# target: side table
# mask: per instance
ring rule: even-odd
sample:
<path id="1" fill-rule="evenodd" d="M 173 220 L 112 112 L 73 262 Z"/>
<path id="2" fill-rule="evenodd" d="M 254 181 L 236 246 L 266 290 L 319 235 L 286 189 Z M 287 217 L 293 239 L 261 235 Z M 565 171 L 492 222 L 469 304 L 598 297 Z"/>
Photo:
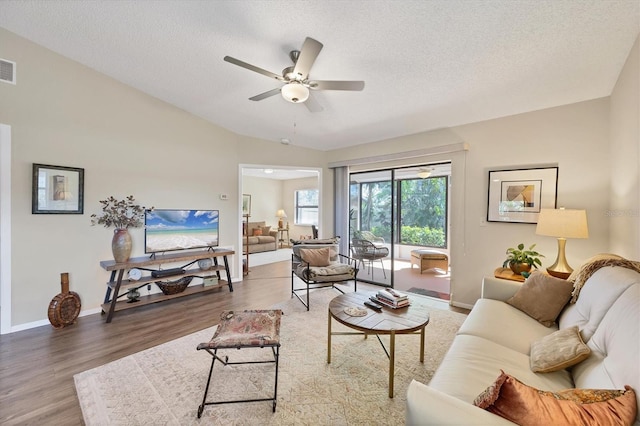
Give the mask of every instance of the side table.
<path id="1" fill-rule="evenodd" d="M 524 282 L 525 281 L 525 277 L 521 275 L 513 273 L 513 272 L 510 268 L 506 268 L 500 267 L 501 268 L 497 268 L 494 272 L 494 277 L 497 278 L 509 280 L 514 281 Z"/>
<path id="2" fill-rule="evenodd" d="M 289 246 L 289 229 L 287 228 L 278 228 L 279 238 L 279 248 L 281 248 L 286 245 L 288 248 Z M 287 237 L 288 238 L 284 239 L 284 235 L 286 232 Z"/>

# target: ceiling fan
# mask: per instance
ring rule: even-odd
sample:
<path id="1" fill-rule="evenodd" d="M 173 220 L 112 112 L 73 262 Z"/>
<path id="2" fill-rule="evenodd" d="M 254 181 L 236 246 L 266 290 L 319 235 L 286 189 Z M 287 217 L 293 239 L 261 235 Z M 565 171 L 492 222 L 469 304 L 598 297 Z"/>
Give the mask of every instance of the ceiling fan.
<path id="1" fill-rule="evenodd" d="M 249 98 L 253 101 L 259 101 L 280 93 L 285 100 L 294 103 L 304 103 L 311 112 L 321 111 L 322 107 L 310 97 L 309 89 L 314 90 L 334 90 L 361 91 L 364 87 L 364 81 L 343 81 L 309 80 L 309 72 L 323 46 L 320 42 L 307 36 L 300 51 L 296 50 L 291 51 L 289 55 L 294 64 L 284 69 L 280 75 L 255 66 L 229 56 L 224 57 L 225 61 L 239 66 L 285 83 L 284 85 Z"/>

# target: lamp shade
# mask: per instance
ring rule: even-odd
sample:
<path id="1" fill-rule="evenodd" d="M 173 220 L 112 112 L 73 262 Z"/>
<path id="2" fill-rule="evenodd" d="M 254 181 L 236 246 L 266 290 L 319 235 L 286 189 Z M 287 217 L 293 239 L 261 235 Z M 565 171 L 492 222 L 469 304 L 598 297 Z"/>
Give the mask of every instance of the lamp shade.
<path id="1" fill-rule="evenodd" d="M 278 211 L 277 209 L 276 217 L 283 218 L 287 218 L 287 214 L 286 213 L 283 209 L 279 209 Z"/>
<path id="2" fill-rule="evenodd" d="M 567 209 L 561 208 L 559 209 L 541 209 L 538 219 L 536 230 L 536 234 L 564 238 L 588 238 L 588 230 L 587 219 L 585 210 Z"/>
<path id="3" fill-rule="evenodd" d="M 309 89 L 305 86 L 297 82 L 292 82 L 285 85 L 281 88 L 281 93 L 284 99 L 290 102 L 295 103 L 304 102 L 308 99 L 309 95 Z"/>

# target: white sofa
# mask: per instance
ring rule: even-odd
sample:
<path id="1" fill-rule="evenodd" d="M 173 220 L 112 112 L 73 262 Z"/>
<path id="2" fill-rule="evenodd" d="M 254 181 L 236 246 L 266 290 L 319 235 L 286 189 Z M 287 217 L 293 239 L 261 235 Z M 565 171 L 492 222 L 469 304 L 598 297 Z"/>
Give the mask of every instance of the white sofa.
<path id="1" fill-rule="evenodd" d="M 636 391 L 636 404 L 640 392 L 640 273 L 627 268 L 609 266 L 598 269 L 585 283 L 575 304 L 568 304 L 558 317 L 557 324 L 548 328 L 526 314 L 504 302 L 521 289 L 521 283 L 488 277 L 483 280 L 482 295 L 459 330 L 450 349 L 428 385 L 415 380 L 410 385 L 407 392 L 406 423 L 410 425 L 514 425 L 510 421 L 473 405 L 474 399 L 497 379 L 501 369 L 528 385 L 541 390 L 556 391 L 569 388 L 602 389 L 623 389 L 626 384 Z M 549 373 L 535 373 L 530 369 L 530 343 L 554 332 L 577 324 L 584 341 L 591 350 L 589 357 L 573 367 Z M 634 423 L 640 426 L 640 414 Z"/>

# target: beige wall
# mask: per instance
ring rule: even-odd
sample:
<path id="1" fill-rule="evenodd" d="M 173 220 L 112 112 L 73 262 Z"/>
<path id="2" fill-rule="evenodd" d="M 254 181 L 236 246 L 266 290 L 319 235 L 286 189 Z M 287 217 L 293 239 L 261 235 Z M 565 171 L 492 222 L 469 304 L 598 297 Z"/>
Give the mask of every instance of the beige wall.
<path id="1" fill-rule="evenodd" d="M 46 322 L 47 306 L 59 290 L 59 273 L 70 272 L 71 289 L 81 295 L 84 312 L 96 311 L 102 300 L 108 274 L 99 268 L 98 261 L 111 258 L 109 246 L 111 230 L 89 226 L 89 216 L 98 210 L 98 200 L 111 195 L 123 197 L 132 193 L 143 204 L 166 208 L 219 208 L 222 246 L 240 247 L 240 164 L 261 164 L 323 168 L 321 184 L 323 236 L 333 229 L 333 173 L 325 167 L 330 162 L 396 153 L 462 142 L 468 143 L 471 150 L 416 159 L 418 163 L 437 161 L 452 161 L 452 215 L 451 254 L 454 271 L 452 283 L 454 303 L 471 306 L 480 294 L 481 279 L 502 263 L 505 249 L 520 242 L 535 243 L 547 256 L 545 267 L 554 261 L 557 246 L 553 238 L 535 235 L 535 225 L 486 223 L 487 170 L 545 164 L 559 165 L 558 206 L 588 209 L 590 239 L 568 241 L 567 258 L 574 267 L 593 253 L 612 250 L 639 258 L 638 238 L 625 238 L 626 229 L 638 230 L 637 217 L 604 218 L 604 212 L 615 208 L 637 212 L 640 193 L 637 177 L 628 179 L 630 195 L 616 193 L 628 170 L 638 172 L 638 46 L 637 42 L 611 98 L 606 98 L 410 136 L 325 153 L 236 135 L 119 83 L 0 28 L 0 57 L 17 62 L 18 85 L 0 84 L 0 122 L 12 126 L 12 173 L 11 322 L 14 330 Z M 81 215 L 31 215 L 31 168 L 32 162 L 85 168 L 85 213 Z M 134 255 L 143 254 L 143 230 L 133 229 Z M 230 196 L 226 202 L 219 199 L 221 192 Z"/>
<path id="2" fill-rule="evenodd" d="M 281 181 L 273 179 L 244 176 L 242 180 L 242 193 L 251 195 L 252 204 L 250 221 L 253 222 L 265 221 L 267 225 L 277 228 L 278 220 L 275 215 L 278 209 L 280 209 L 283 194 Z"/>
<path id="3" fill-rule="evenodd" d="M 590 236 L 589 240 L 570 240 L 567 244 L 567 257 L 570 264 L 578 266 L 581 260 L 595 253 L 608 250 L 608 223 L 596 219 L 608 206 L 610 168 L 608 143 L 609 119 L 609 102 L 606 98 L 466 125 L 438 131 L 399 138 L 330 152 L 328 158 L 330 162 L 423 149 L 463 142 L 471 147 L 467 153 L 440 154 L 403 162 L 410 163 L 448 160 L 452 161 L 452 210 L 451 227 L 452 299 L 458 305 L 471 306 L 479 296 L 482 277 L 493 273 L 494 269 L 502 264 L 505 250 L 521 242 L 528 244 L 537 243 L 541 252 L 547 256 L 543 266 L 551 266 L 558 250 L 554 238 L 537 236 L 533 224 L 486 223 L 487 190 L 488 170 L 493 169 L 506 169 L 535 165 L 557 164 L 559 168 L 558 192 L 557 196 L 558 206 L 588 209 Z M 403 161 L 395 161 L 396 166 Z"/>
<path id="4" fill-rule="evenodd" d="M 293 146 L 239 136 L 135 90 L 0 28 L 0 57 L 17 62 L 17 85 L 0 84 L 0 122 L 12 126 L 12 171 L 11 324 L 13 330 L 47 323 L 47 309 L 51 300 L 60 290 L 60 272 L 69 272 L 71 290 L 80 293 L 83 312 L 96 311 L 102 301 L 109 275 L 99 267 L 99 261 L 111 258 L 110 245 L 112 230 L 90 226 L 90 215 L 99 211 L 99 200 L 112 195 L 120 198 L 133 194 L 140 203 L 161 208 L 220 209 L 221 246 L 240 247 L 239 159 L 246 163 L 312 167 L 324 167 L 325 153 Z M 40 163 L 85 168 L 85 198 L 83 215 L 31 215 L 31 173 L 32 163 Z M 140 228 L 132 230 L 135 257 L 143 254 L 144 231 Z M 221 193 L 228 194 L 228 201 L 219 200 Z M 238 265 L 238 254 L 232 263 Z"/>
<path id="5" fill-rule="evenodd" d="M 611 96 L 610 154 L 612 163 L 611 178 L 610 207 L 600 215 L 603 220 L 609 223 L 610 231 L 610 251 L 617 253 L 632 259 L 640 260 L 640 64 L 640 38 L 636 40 Z"/>

